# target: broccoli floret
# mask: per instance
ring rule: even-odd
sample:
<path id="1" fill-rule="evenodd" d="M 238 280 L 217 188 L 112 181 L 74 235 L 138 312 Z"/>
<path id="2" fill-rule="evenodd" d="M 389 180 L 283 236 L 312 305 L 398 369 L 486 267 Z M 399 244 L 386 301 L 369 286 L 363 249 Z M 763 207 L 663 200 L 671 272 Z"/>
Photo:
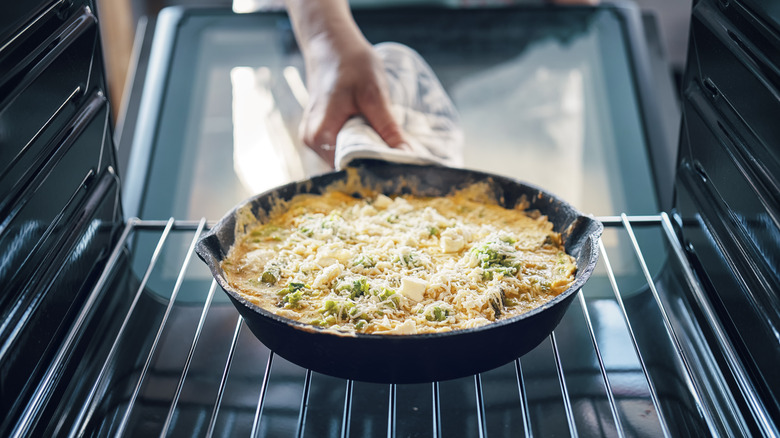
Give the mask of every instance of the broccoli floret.
<path id="1" fill-rule="evenodd" d="M 496 246 L 493 241 L 473 250 L 479 261 L 480 267 L 487 269 L 497 265 L 501 265 L 507 260 L 507 255 L 498 251 L 495 247 Z"/>
<path id="2" fill-rule="evenodd" d="M 432 306 L 427 309 L 424 313 L 426 320 L 431 321 L 436 321 L 440 322 L 445 320 L 449 316 L 450 312 L 448 308 L 440 306 Z"/>
<path id="3" fill-rule="evenodd" d="M 399 263 L 409 268 L 415 268 L 420 266 L 421 262 L 419 256 L 413 252 L 407 252 L 409 253 L 404 253 L 397 256 L 393 259 L 393 263 Z"/>
<path id="4" fill-rule="evenodd" d="M 359 277 L 352 279 L 346 279 L 337 286 L 336 291 L 340 293 L 347 292 L 350 299 L 354 299 L 367 293 L 370 287 L 365 277 Z"/>
<path id="5" fill-rule="evenodd" d="M 326 300 L 323 307 L 317 310 L 322 314 L 328 317 L 337 317 L 341 319 L 347 319 L 356 307 L 355 303 L 348 301 Z M 326 317 L 326 322 L 329 320 Z"/>
<path id="6" fill-rule="evenodd" d="M 491 266 L 487 268 L 484 268 L 482 275 L 483 280 L 492 280 L 498 273 L 505 277 L 514 276 L 518 271 L 517 267 L 511 266 L 508 267 L 504 266 L 499 265 L 495 266 Z"/>
<path id="7" fill-rule="evenodd" d="M 370 257 L 365 255 L 360 254 L 353 262 L 353 266 L 362 266 L 365 268 L 370 268 L 376 266 L 376 262 Z"/>
<path id="8" fill-rule="evenodd" d="M 327 300 L 324 304 L 323 308 L 320 309 L 319 312 L 327 315 L 337 313 L 336 311 L 338 307 L 338 305 L 335 301 L 331 300 Z"/>
<path id="9" fill-rule="evenodd" d="M 304 283 L 296 282 L 290 282 L 288 285 L 287 289 L 292 292 L 299 291 L 299 290 L 307 288 L 307 287 Z"/>
<path id="10" fill-rule="evenodd" d="M 270 284 L 274 284 L 278 280 L 277 273 L 274 272 L 269 270 L 267 270 L 262 273 L 261 280 L 262 282 Z"/>
<path id="11" fill-rule="evenodd" d="M 261 282 L 269 284 L 275 284 L 279 280 L 281 272 L 279 267 L 275 265 L 270 265 L 266 267 L 261 276 Z"/>
<path id="12" fill-rule="evenodd" d="M 488 280 L 493 279 L 495 275 L 500 274 L 504 276 L 512 276 L 516 274 L 518 270 L 514 256 L 517 252 L 513 246 L 514 242 L 513 238 L 504 236 L 498 239 L 487 242 L 483 245 L 471 250 L 476 257 L 480 267 L 484 269 L 483 276 L 483 280 Z"/>
<path id="13" fill-rule="evenodd" d="M 278 241 L 283 240 L 279 234 L 281 230 L 280 227 L 273 225 L 267 225 L 262 227 L 254 229 L 250 232 L 250 236 L 253 243 L 258 243 L 270 241 Z"/>
<path id="14" fill-rule="evenodd" d="M 329 229 L 334 230 L 334 236 L 339 229 L 344 223 L 344 219 L 336 212 L 331 212 L 330 214 L 321 220 L 320 225 L 320 229 Z"/>
<path id="15" fill-rule="evenodd" d="M 377 294 L 377 296 L 381 302 L 393 308 L 397 309 L 399 306 L 399 300 L 400 302 L 399 296 L 395 291 L 385 288 L 383 288 L 381 292 Z"/>
<path id="16" fill-rule="evenodd" d="M 288 293 L 282 298 L 282 302 L 286 305 L 283 307 L 295 308 L 299 308 L 299 302 L 302 298 L 304 294 L 302 290 L 297 290 L 299 291 Z"/>
<path id="17" fill-rule="evenodd" d="M 280 289 L 277 293 L 281 298 L 280 305 L 287 308 L 296 308 L 300 307 L 300 301 L 304 296 L 309 294 L 310 292 L 309 288 L 304 283 L 294 282 L 290 282 L 287 287 Z"/>

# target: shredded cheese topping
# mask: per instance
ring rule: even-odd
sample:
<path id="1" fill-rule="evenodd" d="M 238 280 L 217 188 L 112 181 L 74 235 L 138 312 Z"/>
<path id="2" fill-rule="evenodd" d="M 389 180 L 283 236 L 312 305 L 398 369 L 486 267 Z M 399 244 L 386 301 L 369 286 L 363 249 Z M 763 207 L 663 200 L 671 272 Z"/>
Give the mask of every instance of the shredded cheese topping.
<path id="1" fill-rule="evenodd" d="M 523 210 L 523 204 L 509 210 L 474 194 L 486 191 L 479 185 L 444 197 L 424 198 L 407 195 L 391 198 L 381 194 L 359 199 L 336 190 L 320 195 L 299 194 L 286 203 L 282 211 L 251 227 L 238 239 L 221 264 L 228 282 L 249 301 L 283 317 L 341 331 L 400 335 L 453 330 L 479 326 L 526 312 L 543 304 L 567 289 L 574 280 L 576 269 L 574 259 L 565 252 L 560 236 L 545 216 Z"/>

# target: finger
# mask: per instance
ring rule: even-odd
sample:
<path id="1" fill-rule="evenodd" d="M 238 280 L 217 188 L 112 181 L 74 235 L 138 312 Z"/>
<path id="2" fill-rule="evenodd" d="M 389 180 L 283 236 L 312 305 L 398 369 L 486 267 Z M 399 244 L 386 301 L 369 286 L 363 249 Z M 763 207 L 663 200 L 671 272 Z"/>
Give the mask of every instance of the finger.
<path id="1" fill-rule="evenodd" d="M 337 134 L 351 114 L 343 110 L 344 105 L 339 105 L 332 100 L 327 108 L 323 106 L 314 106 L 304 116 L 302 123 L 302 136 L 304 143 L 311 147 L 318 147 L 324 145 L 335 145 Z"/>
<path id="2" fill-rule="evenodd" d="M 379 135 L 390 147 L 397 148 L 403 147 L 406 143 L 400 128 L 390 111 L 389 102 L 379 90 L 375 89 L 371 91 L 358 96 L 357 105 L 360 111 L 367 121 Z"/>
<path id="3" fill-rule="evenodd" d="M 333 164 L 335 157 L 335 147 L 331 146 L 336 142 L 331 142 L 315 143 L 312 139 L 312 137 L 307 134 L 308 126 L 307 119 L 305 116 L 299 128 L 300 132 L 300 138 L 304 140 L 304 144 L 307 146 L 319 156 L 327 163 L 331 165 Z"/>
<path id="4" fill-rule="evenodd" d="M 304 140 L 304 144 L 312 150 L 328 164 L 332 166 L 335 159 L 335 139 L 332 141 L 325 140 L 322 142 L 315 142 L 312 135 L 305 134 L 308 132 L 308 124 L 305 116 L 300 125 L 300 137 Z M 328 138 L 326 136 L 322 138 Z"/>
<path id="5" fill-rule="evenodd" d="M 334 164 L 336 139 L 338 133 L 346 121 L 350 116 L 342 110 L 332 109 L 331 110 L 323 109 L 324 106 L 315 104 L 305 110 L 300 127 L 300 136 L 306 145 L 316 153 L 327 163 L 332 166 Z"/>

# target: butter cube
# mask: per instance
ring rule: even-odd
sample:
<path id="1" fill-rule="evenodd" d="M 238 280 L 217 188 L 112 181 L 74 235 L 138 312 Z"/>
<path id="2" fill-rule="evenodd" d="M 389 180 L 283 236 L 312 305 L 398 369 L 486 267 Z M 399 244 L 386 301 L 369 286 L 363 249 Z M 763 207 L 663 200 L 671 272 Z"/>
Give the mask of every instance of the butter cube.
<path id="1" fill-rule="evenodd" d="M 403 277 L 401 281 L 401 286 L 398 292 L 402 295 L 416 302 L 422 301 L 427 286 L 427 282 L 416 278 L 410 277 Z"/>
<path id="2" fill-rule="evenodd" d="M 392 329 L 385 332 L 385 333 L 390 334 L 397 334 L 401 335 L 412 334 L 417 334 L 416 325 L 413 320 L 406 320 L 405 322 L 397 326 Z"/>
<path id="3" fill-rule="evenodd" d="M 382 194 L 379 194 L 376 198 L 373 205 L 377 208 L 384 209 L 392 205 L 393 201 L 392 199 Z"/>
<path id="4" fill-rule="evenodd" d="M 440 240 L 440 244 L 441 248 L 444 253 L 454 253 L 460 251 L 465 245 L 465 240 L 463 236 L 452 229 L 446 229 L 442 234 Z"/>

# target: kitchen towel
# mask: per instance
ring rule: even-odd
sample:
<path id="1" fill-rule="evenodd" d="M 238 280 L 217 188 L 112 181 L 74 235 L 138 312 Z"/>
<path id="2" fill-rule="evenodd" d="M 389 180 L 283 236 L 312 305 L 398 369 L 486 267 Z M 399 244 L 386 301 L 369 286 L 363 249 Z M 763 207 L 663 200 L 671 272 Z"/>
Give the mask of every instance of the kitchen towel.
<path id="1" fill-rule="evenodd" d="M 436 164 L 459 167 L 463 165 L 463 133 L 460 127 L 459 116 L 454 105 L 430 67 L 419 54 L 412 49 L 399 43 L 389 42 L 375 45 L 375 50 L 383 62 L 386 71 L 392 112 L 408 143 L 409 149 L 390 148 L 362 117 L 355 117 L 347 121 L 336 139 L 335 168 L 342 169 L 355 159 L 379 159 L 393 162 L 419 164 Z"/>

